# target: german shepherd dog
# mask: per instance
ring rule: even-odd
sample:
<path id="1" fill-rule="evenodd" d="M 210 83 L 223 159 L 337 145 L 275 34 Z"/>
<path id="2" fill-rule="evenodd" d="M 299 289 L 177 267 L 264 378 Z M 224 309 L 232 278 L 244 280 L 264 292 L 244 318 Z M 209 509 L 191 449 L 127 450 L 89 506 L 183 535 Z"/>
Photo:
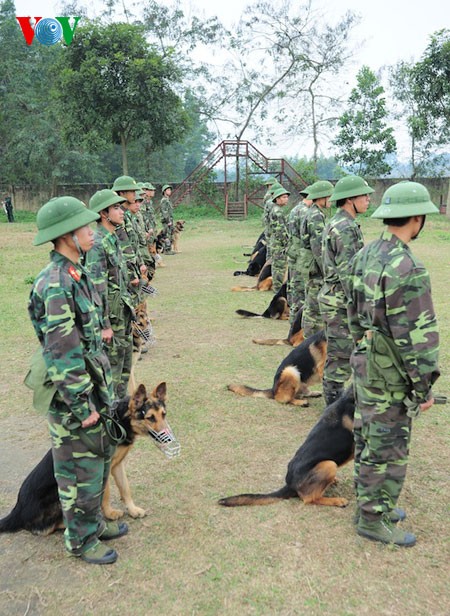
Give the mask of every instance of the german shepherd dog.
<path id="1" fill-rule="evenodd" d="M 252 253 L 243 253 L 243 256 L 249 256 L 253 258 L 254 256 L 262 247 L 267 245 L 266 237 L 264 231 L 262 231 L 257 240 L 251 252 Z"/>
<path id="2" fill-rule="evenodd" d="M 296 347 L 304 341 L 304 337 L 302 325 L 302 320 L 303 308 L 300 308 L 297 312 L 293 321 L 290 327 L 287 338 L 281 339 L 252 339 L 255 344 L 272 346 L 277 345 L 286 345 Z"/>
<path id="3" fill-rule="evenodd" d="M 251 505 L 263 505 L 275 503 L 280 500 L 298 497 L 306 504 L 345 507 L 348 503 L 347 499 L 339 497 L 327 497 L 323 495 L 329 485 L 336 483 L 336 470 L 351 460 L 354 454 L 353 426 L 354 410 L 354 401 L 353 388 L 349 387 L 338 399 L 325 409 L 322 415 L 289 463 L 285 481 L 285 486 L 278 490 L 267 494 L 243 494 L 220 499 L 218 504 L 229 507 Z"/>
<path id="4" fill-rule="evenodd" d="M 172 250 L 176 253 L 180 253 L 179 246 L 179 241 L 181 233 L 184 229 L 185 225 L 185 220 L 178 220 L 175 222 L 172 241 Z"/>
<path id="5" fill-rule="evenodd" d="M 236 313 L 241 316 L 247 318 L 263 318 L 285 320 L 289 319 L 289 308 L 287 300 L 287 283 L 285 282 L 274 296 L 271 301 L 267 309 L 263 313 L 259 314 L 241 309 L 236 310 Z"/>
<path id="6" fill-rule="evenodd" d="M 309 406 L 305 397 L 319 397 L 322 393 L 309 391 L 308 386 L 321 381 L 327 352 L 327 345 L 324 331 L 320 331 L 303 341 L 298 347 L 294 348 L 280 364 L 275 374 L 272 389 L 256 389 L 245 385 L 233 384 L 228 385 L 228 389 L 239 395 L 244 396 L 273 399 L 282 404 L 291 404 L 297 406 Z"/>
<path id="7" fill-rule="evenodd" d="M 166 420 L 166 383 L 162 382 L 149 395 L 144 385 L 140 385 L 132 396 L 128 396 L 120 400 L 115 411 L 116 419 L 126 431 L 126 439 L 124 443 L 116 447 L 111 463 L 110 472 L 114 478 L 129 515 L 134 518 L 143 517 L 146 511 L 134 504 L 126 474 L 124 462 L 137 436 L 149 436 L 157 442 L 160 434 L 166 432 L 172 434 Z M 62 514 L 55 477 L 51 449 L 25 479 L 19 491 L 16 505 L 10 513 L 0 521 L 0 532 L 14 532 L 24 529 L 35 534 L 48 535 L 56 530 L 64 528 Z M 124 511 L 113 509 L 110 504 L 110 488 L 108 479 L 103 496 L 102 509 L 105 516 L 110 519 L 117 519 L 123 516 Z"/>
<path id="8" fill-rule="evenodd" d="M 272 280 L 271 263 L 270 258 L 264 265 L 259 274 L 256 285 L 251 287 L 241 286 L 236 286 L 231 288 L 231 291 L 241 291 L 245 292 L 252 291 L 270 291 L 272 288 Z"/>
<path id="9" fill-rule="evenodd" d="M 253 276 L 258 276 L 266 261 L 267 252 L 267 248 L 264 243 L 258 251 L 251 255 L 251 258 L 245 271 L 238 270 L 233 273 L 234 276 L 244 275 Z"/>

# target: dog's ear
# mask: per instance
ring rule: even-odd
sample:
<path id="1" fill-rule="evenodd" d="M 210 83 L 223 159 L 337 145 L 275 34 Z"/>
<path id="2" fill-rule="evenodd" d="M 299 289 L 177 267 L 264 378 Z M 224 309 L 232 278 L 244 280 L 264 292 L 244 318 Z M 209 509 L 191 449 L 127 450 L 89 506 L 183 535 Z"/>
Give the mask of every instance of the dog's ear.
<path id="1" fill-rule="evenodd" d="M 161 402 L 165 402 L 166 398 L 166 384 L 165 382 L 161 382 L 160 384 L 156 386 L 152 393 L 152 397 L 153 397 L 161 401 Z"/>
<path id="2" fill-rule="evenodd" d="M 144 402 L 147 397 L 146 387 L 142 384 L 140 384 L 134 393 L 132 397 L 134 404 L 136 409 L 138 409 L 142 406 Z"/>

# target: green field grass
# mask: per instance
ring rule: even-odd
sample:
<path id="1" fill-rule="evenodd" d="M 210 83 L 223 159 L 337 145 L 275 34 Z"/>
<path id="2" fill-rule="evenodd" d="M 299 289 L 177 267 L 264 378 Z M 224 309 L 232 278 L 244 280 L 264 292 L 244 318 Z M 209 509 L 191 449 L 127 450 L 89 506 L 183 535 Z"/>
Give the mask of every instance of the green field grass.
<path id="1" fill-rule="evenodd" d="M 448 575 L 449 549 L 448 517 L 449 405 L 434 407 L 414 423 L 409 470 L 400 503 L 409 513 L 404 526 L 418 534 L 417 546 L 407 550 L 368 542 L 355 534 L 353 524 L 354 503 L 351 464 L 339 471 L 340 483 L 330 491 L 352 501 L 347 509 L 307 506 L 295 499 L 266 507 L 223 509 L 216 504 L 218 497 L 243 492 L 265 492 L 283 486 L 287 463 L 321 414 L 322 400 L 313 400 L 309 408 L 291 408 L 268 400 L 237 397 L 226 389 L 227 383 L 240 382 L 263 388 L 270 387 L 276 367 L 289 350 L 285 347 L 265 347 L 252 344 L 252 337 L 285 337 L 288 327 L 286 322 L 238 318 L 234 311 L 240 307 L 259 312 L 269 304 L 270 293 L 232 293 L 234 269 L 245 269 L 246 258 L 241 255 L 252 246 L 261 229 L 258 218 L 233 223 L 219 218 L 190 218 L 181 239 L 181 254 L 165 257 L 166 268 L 157 270 L 154 283 L 160 294 L 149 302 L 157 343 L 136 366 L 137 380 L 151 386 L 166 380 L 169 394 L 168 419 L 183 447 L 180 458 L 169 461 L 147 440 L 140 439 L 128 458 L 128 473 L 136 504 L 148 510 L 143 520 L 128 519 L 130 534 L 113 543 L 119 553 L 119 561 L 111 567 L 93 567 L 65 555 L 61 534 L 42 539 L 25 532 L 0 536 L 0 614 L 76 615 L 230 615 L 437 616 L 450 614 Z M 46 450 L 49 444 L 45 419 L 31 408 L 31 392 L 22 384 L 36 341 L 26 310 L 29 282 L 48 261 L 48 247 L 31 247 L 34 230 L 32 221 L 12 225 L 0 224 L 0 342 L 1 392 L 0 419 L 3 441 L 0 450 L 0 515 L 7 513 L 14 504 L 21 481 Z M 422 237 L 411 247 L 430 270 L 441 335 L 441 377 L 434 390 L 449 394 L 450 338 L 448 307 L 450 276 L 450 219 L 430 216 Z M 362 220 L 366 241 L 375 238 L 381 231 L 381 221 Z M 254 279 L 240 278 L 240 284 L 253 284 Z M 113 501 L 117 506 L 117 491 L 113 489 Z"/>

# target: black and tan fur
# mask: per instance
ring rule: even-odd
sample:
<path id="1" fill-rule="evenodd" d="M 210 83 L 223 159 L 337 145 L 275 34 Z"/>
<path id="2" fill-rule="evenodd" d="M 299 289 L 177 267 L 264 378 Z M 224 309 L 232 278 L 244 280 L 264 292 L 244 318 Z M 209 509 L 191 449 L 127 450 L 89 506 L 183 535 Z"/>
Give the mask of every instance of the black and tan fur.
<path id="1" fill-rule="evenodd" d="M 172 250 L 176 253 L 180 253 L 179 246 L 179 241 L 181 233 L 184 229 L 185 225 L 185 220 L 177 220 L 174 225 L 174 228 L 172 240 Z"/>
<path id="2" fill-rule="evenodd" d="M 262 247 L 267 245 L 266 239 L 264 230 L 263 230 L 257 239 L 257 240 L 253 248 L 252 249 L 251 253 L 243 253 L 243 256 L 249 256 L 253 258 L 254 256 Z"/>
<path id="3" fill-rule="evenodd" d="M 266 262 L 267 252 L 267 248 L 264 243 L 258 251 L 251 255 L 251 258 L 245 271 L 240 270 L 234 271 L 233 276 L 245 275 L 252 276 L 257 276 L 260 274 L 261 270 Z"/>
<path id="4" fill-rule="evenodd" d="M 135 518 L 145 516 L 145 510 L 134 505 L 125 469 L 125 459 L 138 436 L 152 436 L 149 430 L 157 432 L 167 428 L 166 418 L 166 383 L 162 382 L 148 395 L 144 385 L 140 385 L 132 396 L 128 396 L 120 400 L 115 411 L 115 416 L 127 433 L 126 441 L 117 447 L 112 459 L 110 471 L 118 487 L 121 498 L 130 516 Z M 0 521 L 0 532 L 14 532 L 26 529 L 34 534 L 47 535 L 63 527 L 63 520 L 54 472 L 52 454 L 50 449 L 24 481 L 19 491 L 16 505 L 10 513 Z M 123 515 L 123 511 L 112 508 L 110 502 L 109 479 L 103 496 L 102 509 L 106 518 L 117 519 Z"/>
<path id="5" fill-rule="evenodd" d="M 243 286 L 235 286 L 230 289 L 236 292 L 243 291 L 241 292 L 258 291 L 270 291 L 272 288 L 272 279 L 271 262 L 269 259 L 264 266 L 259 274 L 256 285 L 251 287 Z"/>
<path id="6" fill-rule="evenodd" d="M 337 469 L 352 460 L 354 452 L 353 425 L 354 411 L 354 398 L 351 386 L 340 398 L 326 408 L 319 420 L 313 428 L 288 465 L 284 487 L 274 492 L 263 494 L 243 494 L 220 499 L 219 504 L 229 507 L 251 505 L 267 505 L 286 499 L 298 497 L 306 504 L 345 507 L 348 503 L 347 499 L 340 497 L 328 497 L 323 495 L 328 486 L 336 483 L 336 477 Z"/>
<path id="7" fill-rule="evenodd" d="M 241 309 L 236 310 L 236 313 L 240 316 L 247 318 L 263 318 L 285 320 L 289 320 L 289 308 L 287 300 L 287 283 L 285 282 L 280 288 L 278 292 L 275 294 L 266 310 L 260 314 Z"/>
<path id="8" fill-rule="evenodd" d="M 228 385 L 228 389 L 239 395 L 244 396 L 273 399 L 282 404 L 291 404 L 297 406 L 308 406 L 308 402 L 303 398 L 320 396 L 322 394 L 309 391 L 309 386 L 321 381 L 326 357 L 327 347 L 325 333 L 321 331 L 303 341 L 298 347 L 294 348 L 280 364 L 275 374 L 272 389 L 257 389 L 244 385 L 234 384 Z"/>
<path id="9" fill-rule="evenodd" d="M 304 335 L 302 325 L 302 318 L 303 310 L 301 307 L 297 312 L 293 321 L 290 327 L 287 338 L 281 339 L 253 339 L 253 343 L 260 345 L 267 345 L 271 346 L 278 345 L 286 345 L 296 347 L 304 341 Z"/>

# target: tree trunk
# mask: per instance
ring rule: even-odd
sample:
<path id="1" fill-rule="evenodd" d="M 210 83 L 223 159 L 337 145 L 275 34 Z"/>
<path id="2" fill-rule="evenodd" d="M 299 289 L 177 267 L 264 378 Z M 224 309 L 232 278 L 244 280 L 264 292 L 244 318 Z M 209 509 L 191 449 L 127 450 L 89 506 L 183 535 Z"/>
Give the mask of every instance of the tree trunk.
<path id="1" fill-rule="evenodd" d="M 128 168 L 127 147 L 127 142 L 125 134 L 122 131 L 121 136 L 121 142 L 122 162 L 123 175 L 128 175 Z"/>

